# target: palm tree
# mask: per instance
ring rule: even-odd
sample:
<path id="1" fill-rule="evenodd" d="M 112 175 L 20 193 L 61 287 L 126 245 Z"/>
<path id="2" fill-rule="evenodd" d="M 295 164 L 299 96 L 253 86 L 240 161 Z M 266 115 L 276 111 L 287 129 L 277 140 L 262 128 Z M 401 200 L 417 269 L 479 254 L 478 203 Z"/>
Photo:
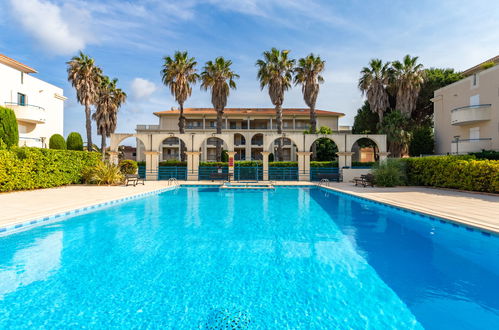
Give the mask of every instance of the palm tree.
<path id="1" fill-rule="evenodd" d="M 99 87 L 101 74 L 102 70 L 95 65 L 94 60 L 80 51 L 79 55 L 72 58 L 67 64 L 68 80 L 76 90 L 77 99 L 80 104 L 84 105 L 85 109 L 86 122 L 87 144 L 87 150 L 92 150 L 88 146 L 92 146 L 91 111 L 91 105 L 95 104 L 97 98 Z"/>
<path id="2" fill-rule="evenodd" d="M 298 65 L 295 69 L 295 75 L 294 79 L 295 85 L 301 84 L 302 88 L 303 98 L 310 110 L 310 131 L 313 135 L 317 130 L 317 118 L 315 110 L 316 101 L 318 96 L 320 87 L 319 84 L 323 83 L 324 79 L 321 75 L 325 68 L 325 62 L 318 56 L 311 54 L 306 57 L 298 59 Z"/>
<path id="3" fill-rule="evenodd" d="M 409 55 L 405 55 L 402 62 L 398 61 L 394 61 L 392 65 L 394 72 L 394 81 L 396 89 L 396 109 L 400 110 L 406 117 L 410 117 L 411 113 L 416 107 L 417 99 L 423 83 L 425 74 L 422 64 L 417 64 L 418 57 L 412 57 Z"/>
<path id="4" fill-rule="evenodd" d="M 96 111 L 92 117 L 96 122 L 98 135 L 101 135 L 101 145 L 102 159 L 105 160 L 106 144 L 106 137 L 109 137 L 111 133 L 114 133 L 117 125 L 117 114 L 120 107 L 126 100 L 126 93 L 119 88 L 117 88 L 117 79 L 110 80 L 108 76 L 102 76 L 99 88 Z"/>
<path id="5" fill-rule="evenodd" d="M 193 57 L 189 57 L 187 51 L 182 52 L 177 50 L 174 54 L 173 58 L 169 56 L 165 56 L 164 59 L 163 69 L 161 70 L 162 80 L 164 84 L 170 88 L 170 92 L 175 98 L 180 107 L 179 121 L 178 125 L 180 134 L 185 133 L 184 129 L 185 123 L 185 118 L 183 112 L 183 105 L 187 98 L 191 95 L 192 91 L 191 84 L 195 84 L 199 77 L 199 76 L 196 72 L 196 67 L 197 63 Z M 181 139 L 181 149 L 180 151 L 182 160 L 185 160 L 184 149 L 184 144 Z"/>
<path id="6" fill-rule="evenodd" d="M 216 130 L 217 134 L 222 134 L 222 122 L 224 110 L 231 88 L 234 89 L 236 88 L 235 78 L 239 78 L 239 75 L 232 71 L 230 67 L 232 64 L 232 60 L 226 60 L 222 57 L 217 57 L 214 62 L 210 61 L 205 63 L 204 70 L 201 74 L 201 82 L 202 80 L 201 88 L 205 90 L 210 89 L 211 91 L 211 101 L 217 113 L 217 121 Z M 217 140 L 217 161 L 221 161 L 221 146 L 219 140 Z"/>
<path id="7" fill-rule="evenodd" d="M 278 134 L 282 134 L 282 106 L 284 98 L 284 92 L 289 89 L 291 85 L 295 60 L 288 58 L 289 50 L 284 50 L 280 51 L 273 47 L 270 51 L 265 51 L 263 54 L 263 59 L 259 59 L 256 63 L 259 69 L 257 75 L 260 82 L 260 86 L 262 90 L 266 87 L 268 87 L 268 91 L 271 101 L 275 107 L 276 113 L 276 118 Z M 282 138 L 278 146 L 277 157 L 281 161 L 282 149 L 284 139 Z"/>
<path id="8" fill-rule="evenodd" d="M 380 123 L 382 123 L 384 113 L 389 106 L 389 99 L 387 89 L 391 80 L 391 70 L 388 63 L 383 64 L 382 60 L 378 59 L 372 59 L 369 64 L 369 67 L 364 67 L 361 71 L 361 77 L 359 80 L 358 86 L 362 93 L 367 95 L 367 100 L 369 104 L 371 111 L 378 114 Z"/>

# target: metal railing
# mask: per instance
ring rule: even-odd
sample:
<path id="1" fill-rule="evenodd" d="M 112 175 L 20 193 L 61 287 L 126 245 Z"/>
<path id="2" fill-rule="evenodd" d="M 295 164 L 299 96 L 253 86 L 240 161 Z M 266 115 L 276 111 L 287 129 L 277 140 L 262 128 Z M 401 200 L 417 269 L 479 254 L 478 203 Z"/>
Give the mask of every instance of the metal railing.
<path id="1" fill-rule="evenodd" d="M 467 109 L 477 109 L 482 108 L 491 107 L 491 104 L 480 104 L 476 105 L 472 105 L 464 106 L 452 109 L 451 112 L 451 113 L 454 112 Z"/>
<path id="2" fill-rule="evenodd" d="M 36 105 L 28 104 L 22 104 L 15 102 L 6 102 L 4 103 L 6 107 L 12 106 L 23 107 L 29 107 L 37 109 L 43 111 L 45 111 L 45 108 Z"/>

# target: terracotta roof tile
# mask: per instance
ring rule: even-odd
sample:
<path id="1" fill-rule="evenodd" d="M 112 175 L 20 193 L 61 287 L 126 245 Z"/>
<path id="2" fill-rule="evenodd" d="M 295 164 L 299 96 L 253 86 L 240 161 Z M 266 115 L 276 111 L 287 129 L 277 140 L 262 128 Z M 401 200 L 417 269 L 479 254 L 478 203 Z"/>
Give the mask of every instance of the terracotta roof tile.
<path id="1" fill-rule="evenodd" d="M 38 72 L 34 69 L 11 58 L 5 55 L 1 54 L 0 55 L 0 63 L 2 63 L 20 71 L 26 73 L 36 73 Z"/>
<path id="2" fill-rule="evenodd" d="M 224 113 L 227 114 L 254 115 L 269 115 L 275 114 L 275 108 L 225 108 Z M 184 114 L 187 115 L 199 114 L 202 115 L 212 115 L 216 114 L 215 108 L 184 108 Z M 309 115 L 309 108 L 283 108 L 283 115 Z M 344 116 L 344 113 L 322 110 L 316 110 L 318 115 L 333 116 L 337 116 L 339 117 Z M 179 110 L 177 109 L 157 112 L 153 113 L 158 116 L 165 115 L 179 115 Z"/>

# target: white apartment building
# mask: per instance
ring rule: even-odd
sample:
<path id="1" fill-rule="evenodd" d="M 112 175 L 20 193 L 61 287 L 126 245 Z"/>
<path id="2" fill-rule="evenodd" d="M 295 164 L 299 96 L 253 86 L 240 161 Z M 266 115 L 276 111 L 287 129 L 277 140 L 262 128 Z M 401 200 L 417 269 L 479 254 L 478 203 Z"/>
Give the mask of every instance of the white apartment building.
<path id="1" fill-rule="evenodd" d="M 20 146 L 40 147 L 47 147 L 49 138 L 54 134 L 63 134 L 64 104 L 66 97 L 64 97 L 62 88 L 50 84 L 33 76 L 37 71 L 30 67 L 4 55 L 0 54 L 0 106 L 13 109 L 17 118 L 20 138 L 19 143 Z"/>
<path id="2" fill-rule="evenodd" d="M 226 108 L 224 111 L 222 132 L 234 134 L 234 151 L 236 151 L 235 160 L 262 160 L 264 134 L 277 133 L 274 108 Z M 216 133 L 216 111 L 212 108 L 184 108 L 185 124 L 185 133 Z M 283 108 L 283 133 L 301 133 L 309 128 L 310 119 L 309 108 Z M 174 109 L 154 113 L 159 119 L 159 125 L 137 125 L 136 132 L 140 134 L 178 132 L 178 123 L 179 111 Z M 326 126 L 332 129 L 335 134 L 339 132 L 338 119 L 344 115 L 343 113 L 321 110 L 317 110 L 317 127 Z M 180 159 L 180 147 L 178 138 L 172 137 L 164 140 L 160 149 L 159 160 Z M 209 138 L 201 147 L 201 161 L 215 161 L 217 138 Z M 290 139 L 284 139 L 283 152 L 283 160 L 292 161 L 297 161 L 297 149 Z M 137 138 L 137 160 L 145 160 L 144 153 L 145 149 L 143 143 Z M 277 148 L 278 140 L 273 143 L 273 149 Z M 222 148 L 227 149 L 225 143 Z"/>
<path id="3" fill-rule="evenodd" d="M 434 125 L 437 154 L 465 154 L 471 152 L 478 152 L 483 149 L 499 151 L 499 55 L 463 72 L 465 78 L 435 91 L 433 100 L 434 106 Z M 491 67 L 484 66 L 484 63 L 496 64 Z"/>

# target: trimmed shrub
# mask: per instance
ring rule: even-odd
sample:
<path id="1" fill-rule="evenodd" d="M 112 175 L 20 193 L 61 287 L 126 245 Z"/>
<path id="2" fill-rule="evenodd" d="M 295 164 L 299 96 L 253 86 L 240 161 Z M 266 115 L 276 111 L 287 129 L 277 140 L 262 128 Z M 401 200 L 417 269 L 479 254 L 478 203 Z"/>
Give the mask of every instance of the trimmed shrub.
<path id="1" fill-rule="evenodd" d="M 298 162 L 286 161 L 278 161 L 274 162 L 269 162 L 269 167 L 298 167 Z"/>
<path id="2" fill-rule="evenodd" d="M 170 166 L 185 167 L 187 166 L 187 162 L 186 161 L 172 160 L 169 160 L 165 161 L 161 161 L 159 162 L 159 166 Z M 141 162 L 138 162 L 138 164 L 146 166 L 145 165 L 145 161 Z"/>
<path id="3" fill-rule="evenodd" d="M 19 142 L 19 135 L 17 122 L 15 114 L 13 110 L 8 108 L 2 107 L 0 105 L 0 139 L 5 143 L 7 147 L 17 146 Z"/>
<path id="4" fill-rule="evenodd" d="M 470 153 L 469 155 L 475 156 L 476 158 L 477 159 L 499 160 L 499 151 L 487 150 L 483 150 L 480 152 Z"/>
<path id="5" fill-rule="evenodd" d="M 371 167 L 378 162 L 364 162 L 352 161 L 352 167 Z"/>
<path id="6" fill-rule="evenodd" d="M 406 179 L 405 164 L 399 159 L 388 159 L 380 163 L 375 164 L 373 167 L 372 173 L 374 176 L 375 185 L 379 186 L 386 187 L 391 187 L 398 186 L 406 184 Z"/>
<path id="7" fill-rule="evenodd" d="M 338 167 L 338 162 L 336 161 L 311 161 L 310 164 L 311 167 Z"/>
<path id="8" fill-rule="evenodd" d="M 408 183 L 412 185 L 430 186 L 475 191 L 499 193 L 499 161 L 491 160 L 477 160 L 472 156 L 433 156 L 435 157 L 409 158 L 404 160 L 407 165 L 407 171 Z"/>
<path id="9" fill-rule="evenodd" d="M 120 162 L 118 166 L 119 166 L 121 173 L 126 174 L 136 174 L 138 168 L 137 163 L 136 161 L 126 159 L 121 161 Z"/>
<path id="10" fill-rule="evenodd" d="M 67 149 L 68 150 L 76 150 L 83 151 L 83 140 L 81 136 L 78 132 L 71 132 L 68 136 L 66 141 Z"/>
<path id="11" fill-rule="evenodd" d="M 55 134 L 51 136 L 49 142 L 49 148 L 52 149 L 65 150 L 67 149 L 65 140 L 63 136 L 59 134 Z"/>
<path id="12" fill-rule="evenodd" d="M 40 148 L 14 147 L 9 150 L 0 150 L 0 191 L 26 190 L 31 189 L 56 187 L 69 184 L 82 183 L 84 169 L 95 166 L 99 162 L 100 154 L 91 152 L 42 149 Z"/>

